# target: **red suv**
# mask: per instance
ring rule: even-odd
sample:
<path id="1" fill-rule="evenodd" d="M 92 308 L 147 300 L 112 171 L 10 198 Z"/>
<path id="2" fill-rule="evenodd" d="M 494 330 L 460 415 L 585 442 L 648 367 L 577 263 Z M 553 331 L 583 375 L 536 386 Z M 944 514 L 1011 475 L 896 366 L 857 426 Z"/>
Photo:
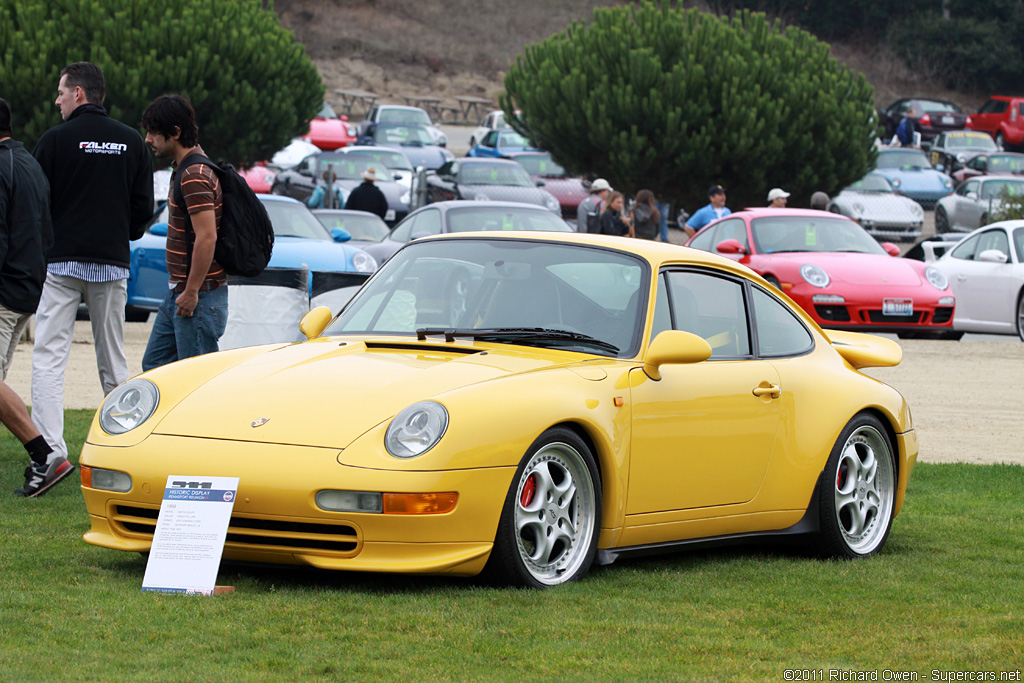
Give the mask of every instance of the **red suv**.
<path id="1" fill-rule="evenodd" d="M 1004 149 L 1009 145 L 1014 146 L 1024 144 L 1024 97 L 993 96 L 976 113 L 969 116 L 965 128 L 987 132 L 993 136 L 999 146 Z"/>

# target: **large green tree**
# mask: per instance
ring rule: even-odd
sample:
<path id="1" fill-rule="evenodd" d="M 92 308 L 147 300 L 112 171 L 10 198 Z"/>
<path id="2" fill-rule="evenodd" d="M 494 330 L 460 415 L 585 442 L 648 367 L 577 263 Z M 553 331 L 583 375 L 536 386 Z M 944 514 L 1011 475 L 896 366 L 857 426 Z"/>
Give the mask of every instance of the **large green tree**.
<path id="1" fill-rule="evenodd" d="M 91 61 L 103 68 L 107 87 L 105 106 L 114 118 L 136 127 L 147 104 L 159 94 L 175 92 L 190 98 L 196 110 L 202 146 L 212 158 L 245 164 L 265 159 L 304 131 L 323 101 L 324 88 L 315 68 L 292 33 L 281 27 L 274 11 L 253 0 L 0 0 L 0 94 L 12 107 L 17 136 L 31 148 L 44 130 L 62 121 L 53 103 L 61 69 L 74 61 Z"/>
<path id="2" fill-rule="evenodd" d="M 575 22 L 566 31 L 527 48 L 506 73 L 502 106 L 513 125 L 573 172 L 598 174 L 629 193 L 644 188 L 693 208 L 704 203 L 708 185 L 720 183 L 727 187 L 730 206 L 763 205 L 769 188 L 779 186 L 795 194 L 790 203 L 805 202 L 815 190 L 831 193 L 861 177 L 874 163 L 875 116 L 872 89 L 865 79 L 831 59 L 828 46 L 803 30 L 769 22 L 764 15 L 742 11 L 729 20 L 696 11 L 645 2 L 638 6 L 596 9 L 591 23 Z"/>

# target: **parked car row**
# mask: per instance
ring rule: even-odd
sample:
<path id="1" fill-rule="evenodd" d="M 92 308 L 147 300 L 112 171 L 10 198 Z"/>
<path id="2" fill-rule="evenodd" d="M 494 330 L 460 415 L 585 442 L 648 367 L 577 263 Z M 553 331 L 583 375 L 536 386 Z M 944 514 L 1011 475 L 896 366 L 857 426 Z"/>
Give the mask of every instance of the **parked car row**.
<path id="1" fill-rule="evenodd" d="M 905 98 L 898 100 L 879 112 L 879 121 L 885 141 L 891 139 L 903 119 L 909 117 L 925 146 L 930 145 L 937 137 L 946 132 L 969 130 L 982 132 L 991 138 L 999 150 L 1007 150 L 1012 146 L 1024 145 L 1024 96 L 991 96 L 974 114 L 967 114 L 956 104 L 948 101 L 926 98 Z"/>

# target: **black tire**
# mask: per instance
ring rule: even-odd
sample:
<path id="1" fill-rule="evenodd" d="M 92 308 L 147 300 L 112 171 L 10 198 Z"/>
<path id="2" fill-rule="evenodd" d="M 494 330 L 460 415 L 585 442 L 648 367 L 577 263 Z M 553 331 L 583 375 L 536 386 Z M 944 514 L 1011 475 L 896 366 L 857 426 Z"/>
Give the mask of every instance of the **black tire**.
<path id="1" fill-rule="evenodd" d="M 935 211 L 935 218 L 934 218 L 936 234 L 948 233 L 950 229 L 948 216 L 944 208 L 940 206 L 936 206 Z"/>
<path id="2" fill-rule="evenodd" d="M 764 276 L 764 278 L 767 282 L 780 291 L 781 291 L 781 286 L 779 280 L 773 275 L 769 274 Z"/>
<path id="3" fill-rule="evenodd" d="M 147 322 L 150 314 L 150 311 L 133 307 L 126 307 L 125 316 L 126 322 L 139 322 L 143 323 Z"/>
<path id="4" fill-rule="evenodd" d="M 588 446 L 576 433 L 566 427 L 552 427 L 539 436 L 525 454 L 514 476 L 504 503 L 493 548 L 483 573 L 484 578 L 496 584 L 536 588 L 546 588 L 578 580 L 587 573 L 595 557 L 601 522 L 601 491 L 599 471 Z"/>
<path id="5" fill-rule="evenodd" d="M 815 542 L 815 551 L 826 557 L 853 559 L 873 555 L 883 547 L 891 529 L 895 506 L 897 475 L 892 443 L 882 423 L 872 415 L 862 413 L 855 416 L 842 431 L 831 452 L 819 484 L 818 497 L 820 531 Z"/>
<path id="6" fill-rule="evenodd" d="M 1024 289 L 1022 289 L 1018 297 L 1017 306 L 1017 332 L 1020 340 L 1024 343 Z"/>
<path id="7" fill-rule="evenodd" d="M 979 226 L 979 227 L 983 227 L 989 223 L 989 217 L 987 213 L 981 215 Z"/>

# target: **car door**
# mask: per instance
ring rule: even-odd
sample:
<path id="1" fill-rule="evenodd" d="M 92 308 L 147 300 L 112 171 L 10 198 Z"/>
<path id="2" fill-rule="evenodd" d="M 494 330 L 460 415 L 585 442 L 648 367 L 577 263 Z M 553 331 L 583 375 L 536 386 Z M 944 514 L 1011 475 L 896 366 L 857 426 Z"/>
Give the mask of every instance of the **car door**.
<path id="1" fill-rule="evenodd" d="M 1007 233 L 1001 228 L 995 228 L 979 233 L 954 249 L 950 257 L 956 260 L 956 273 L 953 277 L 953 287 L 957 298 L 955 315 L 965 322 L 972 321 L 994 331 L 1014 332 L 1015 298 L 1017 293 L 1013 287 L 1012 282 L 1014 268 Z M 982 254 L 993 250 L 1005 255 L 1005 262 L 982 260 Z"/>
<path id="2" fill-rule="evenodd" d="M 970 117 L 972 122 L 971 129 L 988 132 L 993 135 L 999 128 L 999 122 L 1002 115 L 1006 110 L 1008 102 L 1004 100 L 990 99 L 980 108 L 978 112 Z"/>
<path id="3" fill-rule="evenodd" d="M 976 178 L 964 182 L 952 195 L 955 199 L 952 212 L 949 218 L 951 228 L 968 229 L 972 230 L 976 228 L 980 219 L 980 205 L 979 200 L 981 188 L 981 180 Z"/>
<path id="4" fill-rule="evenodd" d="M 705 338 L 713 348 L 710 360 L 696 364 L 660 366 L 661 379 L 653 382 L 640 367 L 631 372 L 632 427 L 626 515 L 643 515 L 743 503 L 755 498 L 767 470 L 780 420 L 779 374 L 770 362 L 752 356 L 746 285 L 738 278 L 704 269 L 667 269 L 658 278 L 653 335 L 664 329 L 684 330 Z"/>
<path id="5" fill-rule="evenodd" d="M 498 157 L 497 145 L 499 134 L 498 130 L 492 130 L 480 141 L 474 151 L 474 156 L 483 157 Z"/>

